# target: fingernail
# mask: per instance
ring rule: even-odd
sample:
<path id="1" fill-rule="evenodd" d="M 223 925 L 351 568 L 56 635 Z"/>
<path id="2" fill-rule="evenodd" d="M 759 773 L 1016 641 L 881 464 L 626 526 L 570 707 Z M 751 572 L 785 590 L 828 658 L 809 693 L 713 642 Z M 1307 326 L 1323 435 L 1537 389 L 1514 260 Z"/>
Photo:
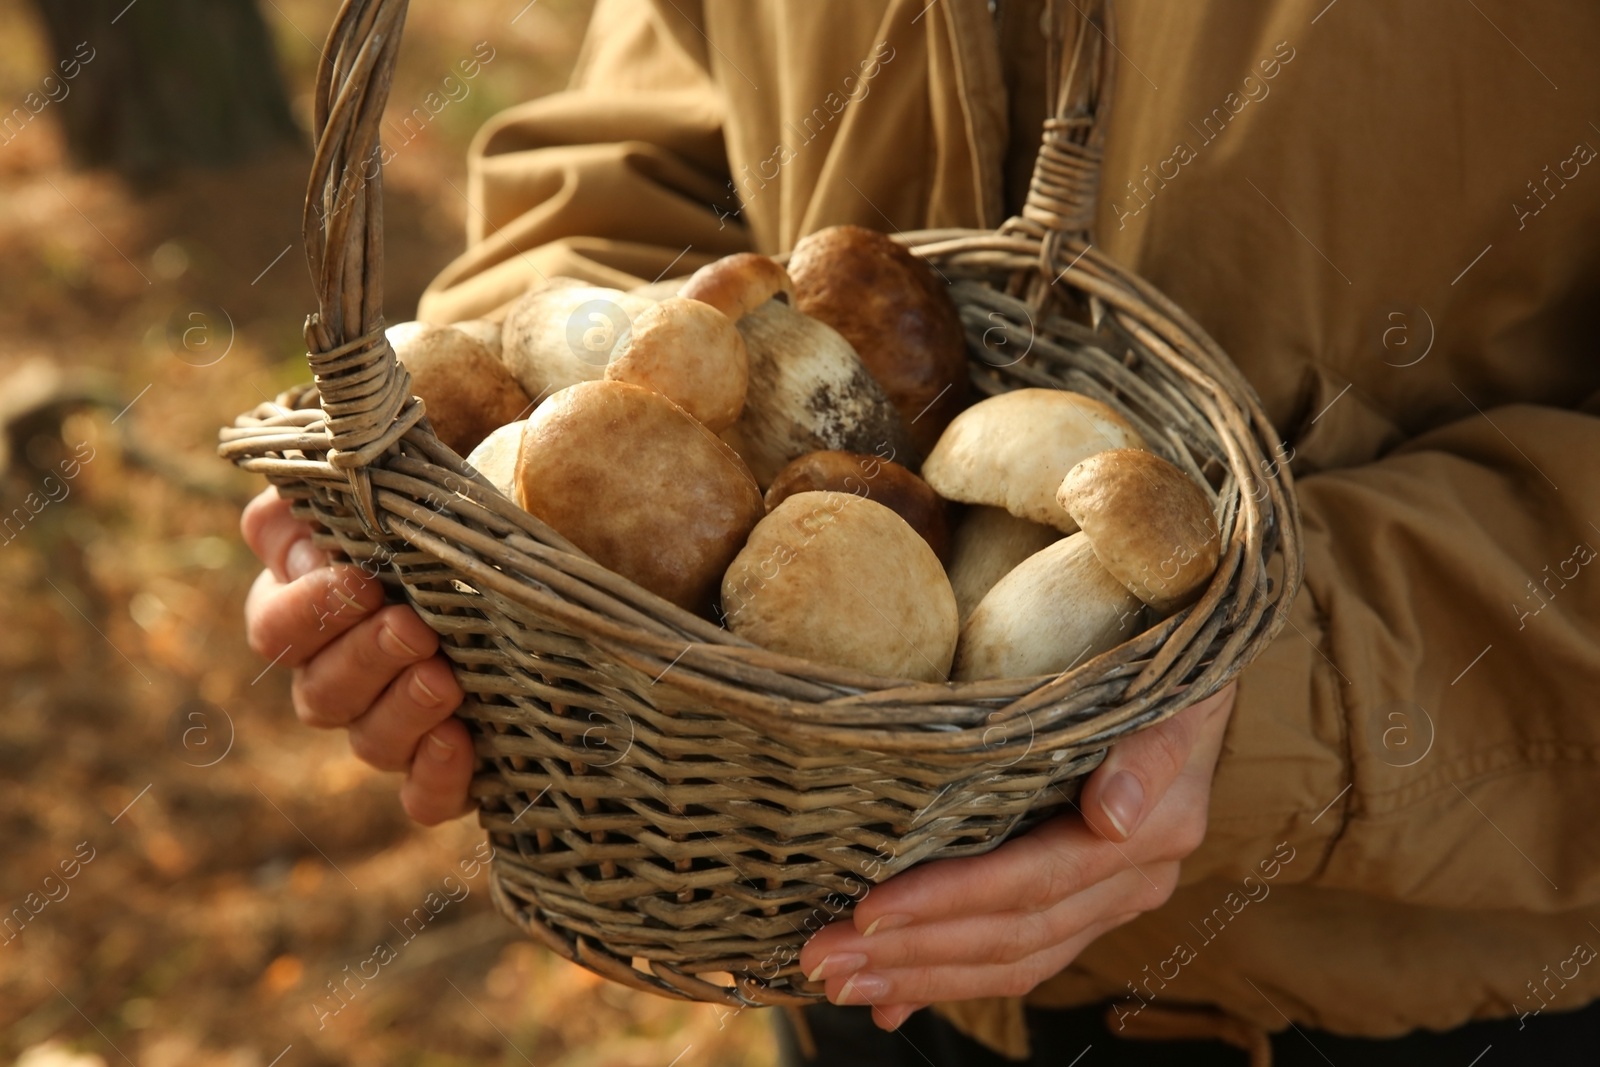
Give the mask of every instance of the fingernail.
<path id="1" fill-rule="evenodd" d="M 849 977 L 834 1002 L 839 1005 L 852 1005 L 869 1004 L 883 998 L 888 992 L 888 980 L 880 976 L 869 974 L 860 974 Z"/>
<path id="2" fill-rule="evenodd" d="M 852 975 L 859 971 L 868 963 L 866 955 L 855 953 L 834 953 L 825 956 L 815 969 L 807 975 L 809 981 L 818 981 L 828 977 L 836 977 Z"/>
<path id="3" fill-rule="evenodd" d="M 870 936 L 879 931 L 885 932 L 904 927 L 910 924 L 912 918 L 903 914 L 888 914 L 873 920 L 863 932 L 863 936 Z"/>
<path id="4" fill-rule="evenodd" d="M 363 605 L 341 589 L 335 588 L 333 591 L 335 596 L 341 600 L 358 614 L 365 613 L 367 609 Z"/>
<path id="5" fill-rule="evenodd" d="M 430 741 L 429 750 L 430 755 L 438 762 L 446 762 L 456 748 L 439 737 L 437 733 L 430 733 L 428 736 Z"/>
<path id="6" fill-rule="evenodd" d="M 325 553 L 315 545 L 308 536 L 296 542 L 290 549 L 286 557 L 285 564 L 287 576 L 291 582 L 325 565 L 327 561 Z"/>
<path id="7" fill-rule="evenodd" d="M 1137 828 L 1142 811 L 1144 796 L 1142 786 L 1137 778 L 1128 771 L 1118 771 L 1110 780 L 1102 793 L 1101 800 L 1102 812 L 1124 838 L 1131 836 L 1132 831 Z"/>
<path id="8" fill-rule="evenodd" d="M 420 671 L 413 671 L 411 679 L 414 699 L 420 704 L 429 707 L 439 704 L 441 698 L 427 684 L 423 678 Z M 447 750 L 451 747 L 445 744 Z M 435 741 L 439 740 L 434 736 Z"/>
<path id="9" fill-rule="evenodd" d="M 377 642 L 381 650 L 387 655 L 393 658 L 401 658 L 414 659 L 420 658 L 421 653 L 407 644 L 393 627 L 387 624 L 381 627 L 377 638 Z"/>

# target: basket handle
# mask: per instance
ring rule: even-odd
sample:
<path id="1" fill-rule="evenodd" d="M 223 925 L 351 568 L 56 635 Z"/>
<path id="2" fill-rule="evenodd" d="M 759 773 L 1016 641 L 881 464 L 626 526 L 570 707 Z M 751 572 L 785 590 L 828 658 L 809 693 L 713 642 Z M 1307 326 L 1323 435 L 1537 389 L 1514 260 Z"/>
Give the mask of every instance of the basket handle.
<path id="1" fill-rule="evenodd" d="M 1044 13 L 1047 42 L 1046 85 L 1055 87 L 1051 116 L 1045 120 L 1041 144 L 1021 214 L 1001 226 L 1002 233 L 1022 230 L 1038 236 L 1040 227 L 1058 236 L 1088 239 L 1095 217 L 1103 152 L 1105 120 L 1111 108 L 1115 58 L 1113 0 L 1047 0 Z"/>
<path id="2" fill-rule="evenodd" d="M 317 291 L 318 309 L 305 322 L 305 341 L 333 446 L 327 462 L 347 474 L 357 511 L 370 530 L 381 531 L 366 467 L 425 415 L 421 401 L 413 398 L 408 375 L 385 338 L 382 308 L 384 249 L 379 129 L 389 92 L 409 0 L 344 0 L 327 38 L 319 65 L 314 100 L 315 153 L 304 206 L 302 235 L 310 273 Z"/>

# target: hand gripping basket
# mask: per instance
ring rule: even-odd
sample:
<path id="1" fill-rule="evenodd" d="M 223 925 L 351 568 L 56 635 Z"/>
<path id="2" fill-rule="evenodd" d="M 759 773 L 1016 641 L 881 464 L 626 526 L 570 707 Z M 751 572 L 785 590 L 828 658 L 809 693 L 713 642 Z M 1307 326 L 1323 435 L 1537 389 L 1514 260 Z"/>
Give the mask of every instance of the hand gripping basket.
<path id="1" fill-rule="evenodd" d="M 1212 339 L 1168 299 L 1088 244 L 1113 54 L 1106 3 L 1076 0 L 1085 23 L 1059 27 L 1049 84 L 1060 86 L 1023 213 L 995 231 L 930 231 L 900 236 L 950 280 L 967 329 L 973 382 L 987 394 L 1022 386 L 1068 387 L 1116 406 L 1157 451 L 1215 490 L 1222 548 L 1220 567 L 1200 601 L 1114 649 L 1053 676 L 951 684 L 906 683 L 764 651 L 608 572 L 498 493 L 434 436 L 383 333 L 381 180 L 377 138 L 407 0 L 345 0 L 326 44 L 314 101 L 318 140 L 304 218 L 305 247 L 320 301 L 305 330 L 314 381 L 250 412 L 222 431 L 220 454 L 272 481 L 329 546 L 381 577 L 438 632 L 468 699 L 459 712 L 474 732 L 478 767 L 472 790 L 493 846 L 492 897 L 509 919 L 560 954 L 620 983 L 669 995 L 737 1004 L 796 1004 L 822 995 L 797 966 L 798 948 L 819 925 L 846 914 L 872 885 L 926 859 L 981 853 L 1048 816 L 1069 810 L 1077 784 L 1116 739 L 1155 723 L 1228 683 L 1278 632 L 1302 572 L 1299 524 L 1289 471 L 1271 460 L 1278 439 L 1249 386 Z"/>

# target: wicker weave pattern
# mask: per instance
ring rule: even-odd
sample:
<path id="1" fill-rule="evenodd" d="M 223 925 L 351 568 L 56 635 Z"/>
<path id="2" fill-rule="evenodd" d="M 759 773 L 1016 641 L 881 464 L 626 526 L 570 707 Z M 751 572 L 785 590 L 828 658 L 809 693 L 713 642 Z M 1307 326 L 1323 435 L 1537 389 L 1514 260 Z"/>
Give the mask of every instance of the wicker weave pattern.
<path id="1" fill-rule="evenodd" d="M 1156 722 L 1226 684 L 1276 633 L 1301 576 L 1299 530 L 1289 474 L 1264 458 L 1277 438 L 1249 387 L 1215 344 L 1171 302 L 1089 246 L 1111 58 L 1109 12 L 1103 3 L 1075 2 L 1091 23 L 1055 19 L 1058 93 L 1024 212 L 996 232 L 941 231 L 900 236 L 949 279 L 968 334 L 974 383 L 985 392 L 1039 385 L 1084 391 L 1123 411 L 1156 450 L 1215 491 L 1223 549 L 1219 570 L 1199 603 L 1058 676 L 939 685 L 895 681 L 770 653 L 653 596 L 589 560 L 557 533 L 506 500 L 433 436 L 382 334 L 380 182 L 362 179 L 372 155 L 406 0 L 346 0 L 330 36 L 316 98 L 319 144 L 305 213 L 307 250 L 321 302 L 306 331 L 316 382 L 259 407 L 222 432 L 221 455 L 268 477 L 318 529 L 318 539 L 381 577 L 437 630 L 469 700 L 459 712 L 474 729 L 479 767 L 472 790 L 496 851 L 492 893 L 504 913 L 556 951 L 620 982 L 672 995 L 732 1003 L 791 1004 L 821 995 L 794 962 L 808 933 L 844 913 L 875 883 L 924 859 L 978 853 L 1070 805 L 1079 782 L 1116 738 Z"/>

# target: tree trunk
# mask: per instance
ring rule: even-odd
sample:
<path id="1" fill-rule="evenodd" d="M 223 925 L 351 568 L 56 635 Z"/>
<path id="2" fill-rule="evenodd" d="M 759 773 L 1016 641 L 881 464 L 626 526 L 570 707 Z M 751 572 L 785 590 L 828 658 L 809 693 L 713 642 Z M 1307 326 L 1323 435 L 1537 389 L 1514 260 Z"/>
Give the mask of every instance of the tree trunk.
<path id="1" fill-rule="evenodd" d="M 37 0 L 35 5 L 47 29 L 56 63 L 44 88 L 63 125 L 71 157 L 85 166 L 106 166 L 135 175 L 151 175 L 174 165 L 231 163 L 269 145 L 302 139 L 291 115 L 267 28 L 252 0 Z"/>

